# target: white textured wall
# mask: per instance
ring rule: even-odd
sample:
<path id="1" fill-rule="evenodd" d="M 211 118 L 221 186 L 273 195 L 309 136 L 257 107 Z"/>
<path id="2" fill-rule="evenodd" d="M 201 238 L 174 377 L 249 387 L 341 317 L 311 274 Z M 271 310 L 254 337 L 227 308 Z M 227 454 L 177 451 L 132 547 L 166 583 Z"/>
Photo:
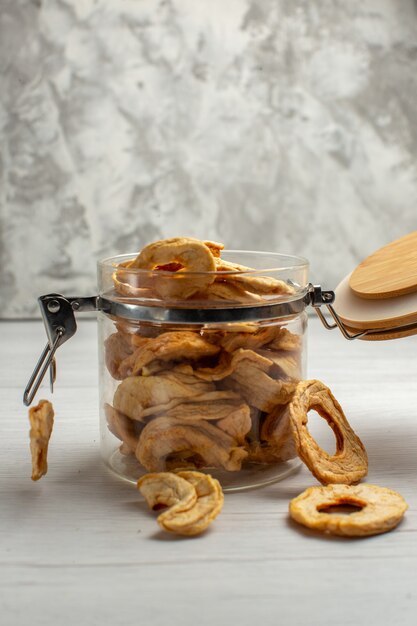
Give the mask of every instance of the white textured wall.
<path id="1" fill-rule="evenodd" d="M 331 288 L 364 256 L 387 241 L 417 228 L 417 2 L 408 0 L 83 0 L 0 0 L 0 283 L 2 316 L 25 316 L 37 313 L 36 296 L 51 291 L 83 296 L 95 292 L 95 259 L 137 249 L 151 239 L 181 234 L 223 240 L 228 246 L 303 254 L 311 260 L 314 279 Z"/>

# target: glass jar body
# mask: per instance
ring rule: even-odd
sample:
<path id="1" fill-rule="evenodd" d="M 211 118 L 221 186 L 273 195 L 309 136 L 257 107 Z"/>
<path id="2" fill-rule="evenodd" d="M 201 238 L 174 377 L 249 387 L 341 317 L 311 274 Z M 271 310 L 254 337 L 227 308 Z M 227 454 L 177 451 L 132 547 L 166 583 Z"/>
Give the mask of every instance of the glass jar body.
<path id="1" fill-rule="evenodd" d="M 101 451 L 105 464 L 121 478 L 134 483 L 145 472 L 193 468 L 207 472 L 218 478 L 225 490 L 239 490 L 259 486 L 282 479 L 298 466 L 287 413 L 287 405 L 297 381 L 306 377 L 307 337 L 307 315 L 304 310 L 296 314 L 269 320 L 229 323 L 182 324 L 140 321 L 99 313 L 100 409 Z"/>

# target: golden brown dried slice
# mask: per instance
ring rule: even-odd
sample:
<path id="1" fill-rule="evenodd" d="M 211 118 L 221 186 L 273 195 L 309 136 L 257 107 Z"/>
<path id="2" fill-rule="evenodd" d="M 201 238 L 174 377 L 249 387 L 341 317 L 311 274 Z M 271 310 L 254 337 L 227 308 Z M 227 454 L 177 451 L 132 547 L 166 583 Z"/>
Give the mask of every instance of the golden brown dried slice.
<path id="1" fill-rule="evenodd" d="M 129 454 L 135 452 L 139 439 L 140 423 L 131 419 L 110 405 L 105 402 L 104 409 L 109 430 L 119 439 L 121 440 L 123 444 L 119 450 L 124 454 Z"/>
<path id="2" fill-rule="evenodd" d="M 214 403 L 241 400 L 240 396 L 234 392 L 229 390 L 216 390 L 214 391 L 210 391 L 187 398 L 176 398 L 165 404 L 153 405 L 143 411 L 141 418 L 143 420 L 148 421 L 148 418 L 158 415 L 165 415 L 168 413 L 171 415 L 170 411 L 174 409 L 179 405 L 184 405 L 191 402 L 208 405 L 213 405 Z"/>
<path id="3" fill-rule="evenodd" d="M 175 418 L 169 418 L 161 416 L 154 419 L 146 425 L 141 434 L 136 452 L 139 462 L 149 471 L 155 472 L 164 470 L 166 466 L 166 460 L 169 456 L 181 452 L 189 452 L 200 457 L 204 465 L 210 467 L 222 467 L 230 471 L 238 471 L 241 467 L 241 463 L 247 457 L 247 452 L 241 447 L 237 446 L 236 440 L 222 430 L 204 421 L 189 422 L 185 423 Z"/>
<path id="4" fill-rule="evenodd" d="M 241 288 L 254 294 L 263 295 L 271 294 L 272 295 L 292 295 L 294 292 L 294 288 L 284 281 L 266 276 L 261 276 L 257 275 L 257 271 L 251 268 L 238 264 L 231 263 L 219 258 L 216 261 L 218 276 L 216 280 L 223 280 L 230 284 Z"/>
<path id="5" fill-rule="evenodd" d="M 152 285 L 155 290 L 162 298 L 171 299 L 188 298 L 197 292 L 205 289 L 214 282 L 216 266 L 211 249 L 202 241 L 192 238 L 174 238 L 157 241 L 144 247 L 135 260 L 131 263 L 130 268 L 135 268 L 147 270 L 164 269 L 159 276 L 152 276 Z M 187 276 L 190 271 L 194 274 Z M 170 271 L 172 267 L 175 271 Z"/>
<path id="6" fill-rule="evenodd" d="M 238 396 L 236 399 L 228 400 L 195 400 L 185 403 L 181 403 L 170 409 L 163 411 L 164 417 L 173 417 L 183 422 L 203 420 L 210 421 L 216 421 L 216 426 L 236 439 L 237 443 L 243 443 L 246 434 L 250 431 L 252 424 L 250 414 L 250 410 L 247 404 L 243 403 Z"/>
<path id="7" fill-rule="evenodd" d="M 208 342 L 197 333 L 184 330 L 164 333 L 153 339 L 148 339 L 145 345 L 139 347 L 133 356 L 133 361 L 131 375 L 135 375 L 140 374 L 143 368 L 154 361 L 175 361 L 183 359 L 191 360 L 195 360 L 216 355 L 220 351 L 220 347 Z"/>
<path id="8" fill-rule="evenodd" d="M 286 406 L 276 406 L 267 416 L 264 421 L 261 428 L 261 440 L 267 442 L 269 449 L 269 454 L 274 456 L 278 460 L 285 461 L 297 457 L 297 452 L 288 410 Z"/>
<path id="9" fill-rule="evenodd" d="M 301 365 L 298 359 L 293 356 L 293 354 L 285 351 L 277 351 L 260 349 L 256 352 L 262 356 L 271 360 L 274 364 L 273 378 L 282 378 L 285 380 L 300 380 L 301 374 Z"/>
<path id="10" fill-rule="evenodd" d="M 408 505 L 400 494 L 387 488 L 370 484 L 350 485 L 331 484 L 325 487 L 319 486 L 309 488 L 290 502 L 289 511 L 292 518 L 299 523 L 309 528 L 321 531 L 329 534 L 356 537 L 373 535 L 387 532 L 396 527 L 403 517 Z M 328 512 L 331 507 L 344 506 L 357 507 L 361 510 L 346 514 Z"/>
<path id="11" fill-rule="evenodd" d="M 134 269 L 130 269 L 134 261 L 131 260 L 120 263 L 117 267 L 116 271 L 112 274 L 112 278 L 115 290 L 120 295 L 131 298 L 138 298 L 142 300 L 151 300 L 156 298 L 156 293 L 144 284 L 149 285 L 149 277 L 143 276 Z"/>
<path id="12" fill-rule="evenodd" d="M 36 481 L 46 474 L 48 469 L 47 460 L 48 446 L 54 423 L 54 412 L 52 404 L 46 400 L 41 400 L 37 405 L 29 409 L 29 419 L 31 427 L 30 432 L 30 444 L 32 460 L 32 480 Z"/>
<path id="13" fill-rule="evenodd" d="M 248 452 L 247 462 L 251 463 L 262 464 L 275 464 L 280 462 L 281 460 L 277 455 L 274 447 L 264 442 L 254 441 L 246 444 L 246 448 Z"/>
<path id="14" fill-rule="evenodd" d="M 275 325 L 270 325 L 266 326 L 260 326 L 256 332 L 228 332 L 224 337 L 219 340 L 219 344 L 226 350 L 230 352 L 242 347 L 254 350 L 265 347 L 276 350 L 298 350 L 300 347 L 300 337 L 292 333 L 287 329 L 283 327 Z"/>
<path id="15" fill-rule="evenodd" d="M 197 494 L 194 486 L 183 478 L 173 473 L 167 472 L 147 474 L 140 478 L 137 483 L 138 488 L 152 510 L 156 510 L 162 507 L 170 507 L 158 517 L 158 521 L 168 521 L 183 511 L 188 509 L 194 505 L 197 500 Z"/>
<path id="16" fill-rule="evenodd" d="M 360 439 L 354 432 L 347 420 L 340 405 L 327 386 L 317 380 L 299 382 L 293 397 L 287 408 L 293 434 L 298 455 L 317 479 L 323 484 L 340 483 L 350 484 L 359 482 L 367 473 L 368 467 L 367 453 Z M 308 413 L 309 409 L 313 409 L 326 420 L 334 432 L 336 439 L 336 453 L 331 455 L 321 448 L 309 432 L 307 427 L 308 419 Z"/>
<path id="17" fill-rule="evenodd" d="M 295 350 L 299 350 L 301 346 L 301 342 L 302 338 L 298 335 L 293 333 L 286 328 L 282 327 L 277 330 L 272 341 L 268 344 L 268 348 L 272 350 L 291 351 Z"/>
<path id="18" fill-rule="evenodd" d="M 224 248 L 224 244 L 212 241 L 206 240 L 203 243 L 207 246 L 212 254 L 214 258 L 220 258 L 221 252 Z"/>
<path id="19" fill-rule="evenodd" d="M 133 353 L 133 349 L 129 335 L 120 331 L 112 334 L 104 341 L 105 353 L 105 360 L 107 368 L 113 378 L 120 380 L 125 377 L 124 367 L 123 364 L 129 356 Z"/>
<path id="20" fill-rule="evenodd" d="M 224 281 L 216 281 L 203 290 L 196 292 L 193 297 L 193 300 L 202 300 L 225 301 L 236 303 L 254 303 L 259 302 L 263 299 L 259 295 L 246 291 L 243 287 Z"/>
<path id="21" fill-rule="evenodd" d="M 177 475 L 186 480 L 194 487 L 197 495 L 197 499 L 194 505 L 190 508 L 167 518 L 163 518 L 164 514 L 158 517 L 158 523 L 167 531 L 187 536 L 193 536 L 201 533 L 206 530 L 211 523 L 221 511 L 224 501 L 224 497 L 220 482 L 209 475 L 194 471 L 178 471 Z"/>
<path id="22" fill-rule="evenodd" d="M 161 405 L 165 405 L 174 400 L 180 402 L 203 394 L 210 391 L 216 391 L 214 384 L 196 379 L 192 376 L 174 372 L 164 372 L 159 375 L 147 377 L 139 376 L 129 377 L 122 381 L 116 390 L 113 401 L 114 407 L 132 419 L 142 420 L 146 413 L 147 409 Z"/>
<path id="23" fill-rule="evenodd" d="M 270 412 L 277 404 L 286 404 L 291 397 L 296 385 L 294 382 L 279 379 L 275 380 L 269 374 L 274 365 L 272 361 L 251 350 L 239 350 L 238 352 L 240 357 L 234 369 L 233 373 L 223 381 L 223 385 L 233 390 L 241 395 L 251 407 L 253 406 L 263 411 Z"/>

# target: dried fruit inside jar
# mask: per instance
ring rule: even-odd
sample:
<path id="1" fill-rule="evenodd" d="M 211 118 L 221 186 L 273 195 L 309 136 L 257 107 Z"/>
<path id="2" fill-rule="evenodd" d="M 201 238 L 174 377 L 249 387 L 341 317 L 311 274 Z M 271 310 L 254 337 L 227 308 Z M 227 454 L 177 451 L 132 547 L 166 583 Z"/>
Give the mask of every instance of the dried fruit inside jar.
<path id="1" fill-rule="evenodd" d="M 302 290 L 294 280 L 284 279 L 280 270 L 276 277 L 224 258 L 221 244 L 180 238 L 152 244 L 131 260 L 124 259 L 111 268 L 110 281 L 105 282 L 106 296 L 131 306 L 150 306 L 152 322 L 99 313 L 100 341 L 102 346 L 101 393 L 103 455 L 108 465 L 121 476 L 136 481 L 143 472 L 161 472 L 176 469 L 206 470 L 219 478 L 225 487 L 224 476 L 238 476 L 251 468 L 260 475 L 262 468 L 270 468 L 266 483 L 276 479 L 276 468 L 290 463 L 296 453 L 283 409 L 288 403 L 298 382 L 305 377 L 305 334 L 307 317 L 302 306 L 293 314 L 266 317 L 242 314 L 242 307 L 256 307 L 256 312 L 271 302 L 289 302 L 302 296 Z M 155 310 L 185 309 L 197 320 L 202 310 L 226 310 L 232 322 L 169 323 L 165 314 L 155 314 Z M 233 480 L 238 489 L 246 481 Z M 199 263 L 205 271 L 198 273 Z"/>
<path id="2" fill-rule="evenodd" d="M 119 452 L 134 459 L 150 473 L 184 467 L 199 469 L 220 469 L 235 473 L 248 464 L 275 464 L 296 457 L 289 431 L 280 418 L 298 382 L 303 376 L 303 339 L 299 320 L 283 323 L 264 324 L 256 323 L 212 325 L 185 328 L 132 322 L 114 322 L 104 319 L 105 332 L 104 349 L 105 374 L 104 407 L 106 427 L 118 441 Z"/>

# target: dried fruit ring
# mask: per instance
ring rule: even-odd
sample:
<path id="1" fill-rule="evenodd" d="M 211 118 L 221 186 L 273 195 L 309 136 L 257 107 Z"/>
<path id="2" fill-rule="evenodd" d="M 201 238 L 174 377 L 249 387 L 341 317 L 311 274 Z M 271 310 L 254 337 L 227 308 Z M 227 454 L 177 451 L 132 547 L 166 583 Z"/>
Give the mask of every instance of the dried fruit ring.
<path id="1" fill-rule="evenodd" d="M 312 487 L 307 489 L 301 494 L 290 502 L 289 511 L 292 518 L 299 523 L 309 528 L 336 535 L 349 536 L 368 536 L 386 532 L 394 528 L 401 520 L 408 506 L 400 494 L 387 488 L 369 484 L 362 484 L 357 486 L 341 485 L 332 485 Z M 332 513 L 326 512 L 331 506 L 349 505 L 359 507 L 359 511 L 350 514 Z"/>
<path id="2" fill-rule="evenodd" d="M 175 238 L 158 241 L 147 245 L 130 265 L 130 269 L 136 268 L 146 270 L 162 270 L 158 280 L 153 280 L 152 284 L 160 296 L 164 298 L 188 298 L 197 292 L 205 289 L 215 280 L 216 264 L 211 249 L 204 242 L 191 238 Z M 187 276 L 188 272 L 192 272 L 192 276 Z M 163 273 L 166 269 L 167 274 Z"/>
<path id="3" fill-rule="evenodd" d="M 317 479 L 323 484 L 338 483 L 350 484 L 359 482 L 367 473 L 368 467 L 367 453 L 361 441 L 349 424 L 339 404 L 328 387 L 318 380 L 311 380 L 298 383 L 293 397 L 288 406 L 288 410 L 293 434 L 298 455 Z M 336 453 L 331 455 L 321 448 L 309 432 L 307 426 L 308 418 L 307 414 L 310 409 L 316 410 L 328 423 L 334 432 L 336 439 Z"/>

